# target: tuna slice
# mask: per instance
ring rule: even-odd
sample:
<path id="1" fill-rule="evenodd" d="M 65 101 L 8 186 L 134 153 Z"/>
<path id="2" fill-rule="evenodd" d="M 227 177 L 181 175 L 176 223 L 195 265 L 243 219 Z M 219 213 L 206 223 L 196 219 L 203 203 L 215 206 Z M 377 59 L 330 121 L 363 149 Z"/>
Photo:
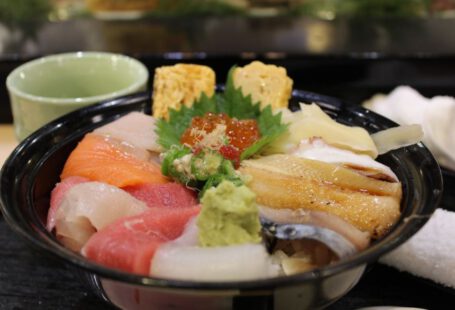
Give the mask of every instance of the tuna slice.
<path id="1" fill-rule="evenodd" d="M 165 183 L 169 180 L 161 174 L 160 167 L 157 163 L 145 160 L 144 155 L 139 156 L 138 153 L 139 148 L 133 148 L 128 151 L 125 147 L 120 147 L 121 143 L 114 139 L 94 134 L 87 134 L 80 142 L 70 155 L 65 164 L 61 177 L 63 179 L 73 176 L 79 176 L 87 178 L 94 181 L 98 181 L 110 184 L 119 187 L 149 183 Z"/>
<path id="2" fill-rule="evenodd" d="M 178 183 L 167 183 L 165 184 L 145 184 L 125 187 L 124 190 L 126 191 L 136 198 L 146 203 L 148 207 L 169 207 L 171 208 L 188 207 L 196 205 L 197 201 L 195 192 Z"/>
<path id="3" fill-rule="evenodd" d="M 162 152 L 161 148 L 157 142 L 157 136 L 155 132 L 155 118 L 152 117 L 139 112 L 132 112 L 114 121 L 95 130 L 94 133 L 110 136 L 147 150 L 155 152 Z"/>
<path id="4" fill-rule="evenodd" d="M 187 222 L 199 212 L 199 206 L 175 209 L 167 208 L 151 208 L 139 215 L 121 219 L 113 223 L 92 236 L 81 251 L 82 255 L 93 261 L 108 267 L 119 269 L 128 272 L 144 275 L 149 275 L 151 262 L 155 252 L 160 245 L 168 241 L 178 238 L 182 233 Z"/>
<path id="5" fill-rule="evenodd" d="M 55 226 L 55 218 L 56 212 L 65 195 L 69 189 L 76 185 L 81 183 L 88 182 L 88 179 L 81 177 L 76 176 L 67 178 L 61 182 L 56 184 L 54 188 L 51 193 L 50 203 L 50 207 L 48 212 L 47 223 L 46 227 L 48 231 L 52 231 Z"/>
<path id="6" fill-rule="evenodd" d="M 104 183 L 96 182 L 86 182 L 75 185 L 65 193 L 61 202 L 56 209 L 53 223 L 55 223 L 56 236 L 65 246 L 75 251 L 79 251 L 92 234 L 118 219 L 122 217 L 130 216 L 139 214 L 148 209 L 146 205 L 119 188 Z"/>

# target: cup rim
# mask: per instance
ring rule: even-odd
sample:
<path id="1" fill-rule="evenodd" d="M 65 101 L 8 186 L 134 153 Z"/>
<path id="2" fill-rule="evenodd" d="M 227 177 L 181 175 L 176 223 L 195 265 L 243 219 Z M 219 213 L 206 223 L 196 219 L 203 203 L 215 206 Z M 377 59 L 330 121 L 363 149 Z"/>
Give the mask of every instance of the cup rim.
<path id="1" fill-rule="evenodd" d="M 64 104 L 72 104 L 76 105 L 92 103 L 103 101 L 112 98 L 123 96 L 138 90 L 142 85 L 146 85 L 149 77 L 149 72 L 145 65 L 137 59 L 123 54 L 106 52 L 84 51 L 80 51 L 76 52 L 62 53 L 36 58 L 19 66 L 9 73 L 6 80 L 6 84 L 8 91 L 23 98 L 37 102 L 59 105 Z M 106 57 L 116 57 L 133 64 L 138 68 L 138 80 L 126 87 L 116 91 L 94 96 L 84 97 L 65 98 L 49 97 L 28 94 L 13 85 L 12 79 L 25 69 L 29 69 L 47 62 L 52 62 L 62 58 L 68 59 L 87 58 L 104 58 Z"/>

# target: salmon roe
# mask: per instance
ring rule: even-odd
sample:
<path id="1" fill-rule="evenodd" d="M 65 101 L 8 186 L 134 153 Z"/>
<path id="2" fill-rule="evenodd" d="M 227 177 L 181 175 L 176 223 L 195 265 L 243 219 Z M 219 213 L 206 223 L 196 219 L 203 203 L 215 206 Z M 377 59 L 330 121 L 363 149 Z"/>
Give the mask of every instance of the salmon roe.
<path id="1" fill-rule="evenodd" d="M 220 145 L 219 151 L 225 158 L 233 160 L 239 158 L 241 153 L 260 138 L 260 134 L 257 122 L 253 119 L 241 120 L 229 117 L 228 115 L 223 113 L 217 114 L 209 112 L 204 115 L 194 117 L 190 125 L 185 131 L 181 137 L 181 143 L 196 148 L 198 147 L 198 143 L 203 139 L 203 135 L 200 134 L 201 131 L 208 133 L 212 132 L 217 126 L 221 124 L 226 126 L 225 135 L 227 140 L 225 145 Z"/>

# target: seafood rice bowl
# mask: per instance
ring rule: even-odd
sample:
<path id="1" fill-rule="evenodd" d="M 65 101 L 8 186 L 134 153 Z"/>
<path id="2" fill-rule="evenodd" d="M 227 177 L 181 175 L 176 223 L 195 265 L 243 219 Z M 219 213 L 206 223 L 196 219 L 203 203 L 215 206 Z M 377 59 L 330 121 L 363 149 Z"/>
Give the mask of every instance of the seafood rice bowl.
<path id="1" fill-rule="evenodd" d="M 233 67 L 227 76 L 224 89 L 216 92 L 216 75 L 208 66 L 181 64 L 156 68 L 151 101 L 146 95 L 132 96 L 76 111 L 44 127 L 23 142 L 7 161 L 2 171 L 2 207 L 7 221 L 22 235 L 40 247 L 80 267 L 97 293 L 120 308 L 130 309 L 161 308 L 165 306 L 184 307 L 204 304 L 208 308 L 232 308 L 251 301 L 280 308 L 307 308 L 322 307 L 342 296 L 358 281 L 366 264 L 405 241 L 423 225 L 434 209 L 440 196 L 441 178 L 439 169 L 431 155 L 420 142 L 421 132 L 418 127 L 402 126 L 390 129 L 393 123 L 360 107 L 346 106 L 336 99 L 291 89 L 293 83 L 284 68 L 255 61 L 243 67 Z M 56 145 L 38 154 L 18 171 L 17 161 L 25 160 L 37 143 Z M 21 179 L 27 173 L 34 177 L 20 200 Z M 5 181 L 14 174 L 18 176 L 15 183 Z M 75 123 L 76 113 L 82 118 Z"/>

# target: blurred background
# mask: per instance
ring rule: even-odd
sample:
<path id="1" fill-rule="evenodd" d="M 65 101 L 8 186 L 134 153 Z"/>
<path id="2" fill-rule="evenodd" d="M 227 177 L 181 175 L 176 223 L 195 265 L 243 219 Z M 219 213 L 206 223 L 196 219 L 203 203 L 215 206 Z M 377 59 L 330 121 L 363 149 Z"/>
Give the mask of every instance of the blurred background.
<path id="1" fill-rule="evenodd" d="M 73 51 L 106 51 L 122 53 L 138 58 L 153 72 L 155 67 L 177 61 L 210 64 L 218 73 L 218 82 L 222 82 L 229 67 L 256 59 L 285 66 L 295 83 L 295 87 L 332 95 L 357 104 L 378 92 L 386 92 L 401 84 L 411 85 L 427 96 L 439 94 L 455 95 L 455 36 L 451 33 L 455 26 L 455 0 L 202 0 L 0 0 L 0 123 L 11 123 L 11 114 L 4 82 L 9 72 L 23 62 L 45 55 Z"/>
<path id="2" fill-rule="evenodd" d="M 233 64 L 244 65 L 253 59 L 284 66 L 294 81 L 294 87 L 337 97 L 349 103 L 360 104 L 375 94 L 389 92 L 399 85 L 410 85 L 426 96 L 455 95 L 455 0 L 122 0 L 0 0 L 0 127 L 11 127 L 12 117 L 5 81 L 9 73 L 18 66 L 32 59 L 51 54 L 78 51 L 103 51 L 121 53 L 137 58 L 146 65 L 152 79 L 154 69 L 159 66 L 181 62 L 201 63 L 210 66 L 217 72 L 217 82 L 223 83 L 228 70 Z M 56 263 L 43 259 L 37 265 L 35 254 L 13 238 L 9 250 L 0 253 L 13 261 L 19 255 L 37 275 L 31 281 L 28 274 L 3 281 L 8 283 L 7 291 L 13 292 L 11 306 L 17 301 L 17 309 L 29 303 L 31 307 L 37 307 L 37 300 L 45 300 L 45 304 L 64 304 L 73 309 L 102 309 L 106 306 L 62 268 L 56 268 Z M 376 304 L 417 305 L 430 309 L 447 309 L 447 305 L 453 303 L 453 290 L 444 290 L 437 286 L 381 265 L 373 267 L 351 293 L 334 305 L 331 309 L 349 309 Z M 47 270 L 55 271 L 55 283 L 50 283 Z M 7 239 L 10 232 L 0 226 L 0 231 Z M 2 266 L 10 274 L 17 269 L 7 270 L 12 264 Z M 0 143 L 6 137 L 0 131 Z"/>

